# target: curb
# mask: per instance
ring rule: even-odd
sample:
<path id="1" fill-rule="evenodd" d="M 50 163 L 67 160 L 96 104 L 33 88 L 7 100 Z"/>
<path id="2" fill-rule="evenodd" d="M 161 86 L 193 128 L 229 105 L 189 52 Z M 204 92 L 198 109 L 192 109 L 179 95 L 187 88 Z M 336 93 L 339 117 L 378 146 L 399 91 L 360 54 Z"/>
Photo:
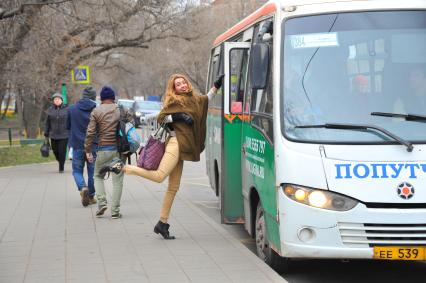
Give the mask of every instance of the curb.
<path id="1" fill-rule="evenodd" d="M 25 164 L 21 164 L 12 166 L 8 166 L 0 167 L 0 170 L 5 169 L 9 169 L 17 167 L 26 167 L 38 165 L 45 165 L 57 163 L 57 161 L 51 161 L 47 162 L 35 163 Z"/>
<path id="2" fill-rule="evenodd" d="M 225 238 L 236 248 L 248 259 L 257 266 L 258 266 L 264 275 L 273 282 L 284 282 L 289 283 L 277 273 L 274 270 L 255 255 L 241 243 L 227 232 L 220 224 L 218 224 L 206 215 L 197 207 L 190 201 L 180 195 L 180 200 L 182 201 L 198 214 L 201 218 L 217 231 Z"/>

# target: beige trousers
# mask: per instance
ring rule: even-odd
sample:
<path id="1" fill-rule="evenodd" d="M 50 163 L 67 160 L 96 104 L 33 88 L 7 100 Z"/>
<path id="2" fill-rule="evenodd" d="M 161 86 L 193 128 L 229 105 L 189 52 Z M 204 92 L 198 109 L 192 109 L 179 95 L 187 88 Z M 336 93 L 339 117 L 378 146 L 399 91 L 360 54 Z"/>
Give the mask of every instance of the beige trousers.
<path id="1" fill-rule="evenodd" d="M 155 182 L 162 183 L 168 175 L 169 177 L 168 187 L 163 199 L 160 214 L 160 220 L 165 223 L 169 217 L 171 208 L 176 194 L 179 189 L 183 166 L 183 161 L 179 157 L 179 146 L 176 137 L 171 137 L 168 142 L 165 149 L 165 153 L 161 161 L 157 170 L 147 170 L 136 166 L 126 165 L 123 170 L 125 174 L 140 176 Z"/>

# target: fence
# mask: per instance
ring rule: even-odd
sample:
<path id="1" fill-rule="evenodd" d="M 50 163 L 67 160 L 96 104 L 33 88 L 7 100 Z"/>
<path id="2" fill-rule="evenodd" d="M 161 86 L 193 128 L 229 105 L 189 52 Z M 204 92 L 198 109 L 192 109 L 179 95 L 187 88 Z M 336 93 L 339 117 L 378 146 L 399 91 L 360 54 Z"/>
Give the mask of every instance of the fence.
<path id="1" fill-rule="evenodd" d="M 153 132 L 158 128 L 157 117 L 158 113 L 154 115 L 146 115 L 144 119 L 143 123 L 141 126 L 142 133 L 141 134 L 142 140 L 142 144 L 146 143 L 147 140 L 151 134 Z"/>
<path id="2" fill-rule="evenodd" d="M 21 137 L 21 133 L 22 129 L 21 128 L 9 127 L 0 127 L 0 146 L 16 146 L 25 145 L 38 144 L 42 144 L 44 140 L 44 138 L 40 139 L 39 138 L 33 139 L 23 138 Z"/>

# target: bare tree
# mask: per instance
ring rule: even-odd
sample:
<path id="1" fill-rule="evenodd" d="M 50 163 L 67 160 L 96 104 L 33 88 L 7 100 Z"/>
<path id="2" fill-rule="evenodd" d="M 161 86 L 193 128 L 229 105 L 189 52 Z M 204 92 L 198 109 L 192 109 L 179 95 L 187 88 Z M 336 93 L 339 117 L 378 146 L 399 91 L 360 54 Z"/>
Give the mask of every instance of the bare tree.
<path id="1" fill-rule="evenodd" d="M 194 0 L 86 0 L 82 1 L 38 0 L 5 0 L 0 9 L 0 99 L 8 82 L 18 97 L 18 109 L 22 108 L 22 120 L 30 137 L 34 137 L 48 103 L 48 99 L 53 92 L 57 91 L 62 83 L 67 83 L 72 102 L 81 91 L 81 86 L 70 85 L 70 70 L 81 64 L 89 64 L 92 68 L 94 85 L 99 87 L 107 82 L 115 85 L 121 97 L 131 97 L 135 95 L 160 95 L 164 92 L 165 82 L 171 73 L 182 72 L 189 76 L 197 89 L 204 90 L 208 61 L 211 45 L 215 37 L 240 19 L 244 15 L 255 8 L 240 0 L 229 0 L 227 4 L 217 5 L 200 4 Z M 14 13 L 11 17 L 5 16 Z"/>
<path id="2" fill-rule="evenodd" d="M 192 36 L 181 36 L 174 33 L 175 23 L 185 12 L 187 8 L 187 1 L 145 0 L 104 0 L 70 1 L 54 1 L 56 5 L 50 5 L 53 1 L 39 1 L 33 3 L 31 10 L 16 12 L 15 15 L 21 14 L 24 19 L 22 23 L 14 21 L 15 27 L 22 34 L 17 41 L 16 32 L 10 35 L 13 48 L 9 48 L 7 57 L 3 66 L 14 64 L 20 72 L 15 72 L 10 68 L 0 69 L 0 77 L 7 75 L 12 79 L 24 104 L 28 103 L 35 107 L 24 107 L 24 112 L 31 108 L 32 119 L 23 119 L 29 133 L 36 133 L 33 128 L 37 126 L 27 122 L 38 121 L 49 97 L 64 82 L 69 82 L 69 71 L 80 64 L 97 60 L 101 57 L 108 62 L 114 49 L 120 52 L 125 49 L 147 49 L 151 43 L 171 37 L 179 37 L 183 40 L 191 40 Z M 126 82 L 122 80 L 124 90 L 128 89 Z M 43 3 L 47 5 L 34 5 Z"/>

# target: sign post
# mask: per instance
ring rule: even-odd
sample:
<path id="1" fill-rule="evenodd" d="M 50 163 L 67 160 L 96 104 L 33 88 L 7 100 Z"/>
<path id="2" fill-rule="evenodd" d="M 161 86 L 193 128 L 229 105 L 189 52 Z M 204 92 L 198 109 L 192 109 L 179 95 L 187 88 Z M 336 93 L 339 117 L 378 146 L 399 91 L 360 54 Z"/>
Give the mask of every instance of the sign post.
<path id="1" fill-rule="evenodd" d="M 67 88 L 66 83 L 62 83 L 61 92 L 63 98 L 63 102 L 65 106 L 66 105 L 68 104 L 67 97 Z"/>

